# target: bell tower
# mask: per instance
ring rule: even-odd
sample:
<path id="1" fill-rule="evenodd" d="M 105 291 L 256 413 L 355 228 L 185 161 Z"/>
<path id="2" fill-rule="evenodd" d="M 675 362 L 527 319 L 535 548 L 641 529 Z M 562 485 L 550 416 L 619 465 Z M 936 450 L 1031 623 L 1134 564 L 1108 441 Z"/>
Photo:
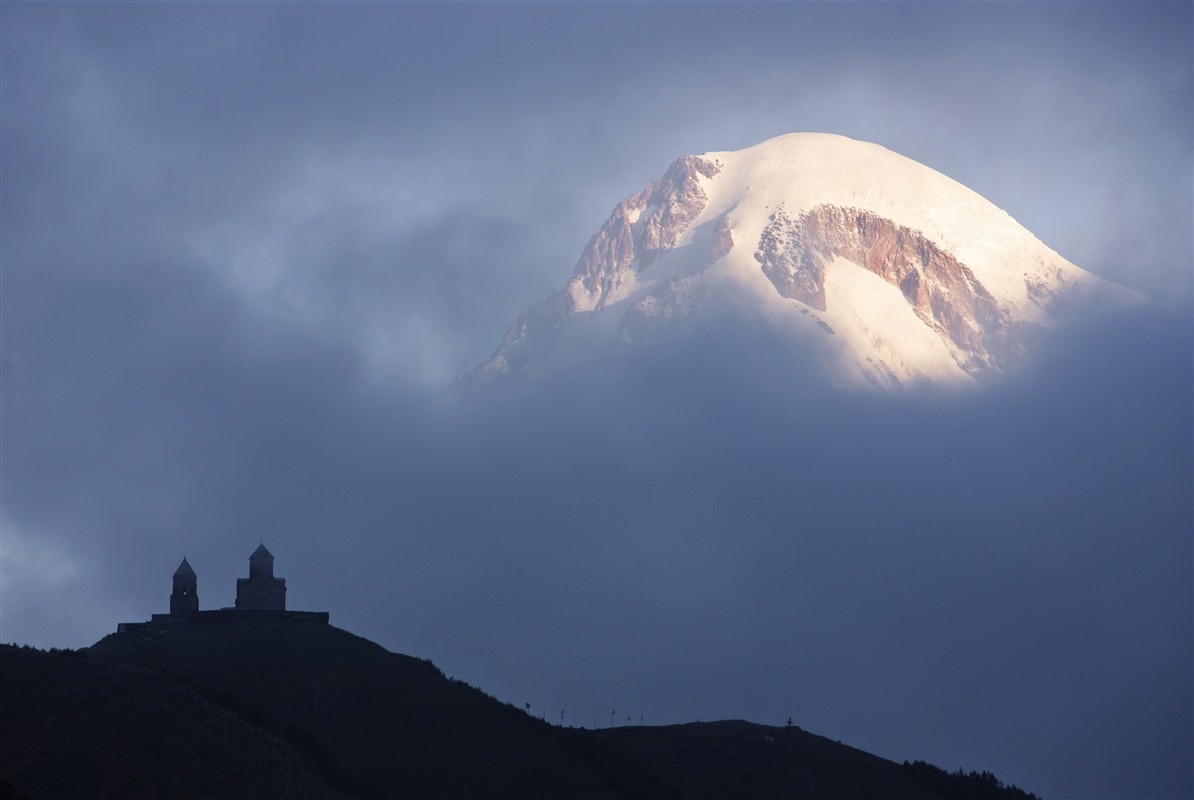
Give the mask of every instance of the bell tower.
<path id="1" fill-rule="evenodd" d="M 179 616 L 198 612 L 197 576 L 185 557 L 173 575 L 173 586 L 170 601 L 170 615 Z"/>

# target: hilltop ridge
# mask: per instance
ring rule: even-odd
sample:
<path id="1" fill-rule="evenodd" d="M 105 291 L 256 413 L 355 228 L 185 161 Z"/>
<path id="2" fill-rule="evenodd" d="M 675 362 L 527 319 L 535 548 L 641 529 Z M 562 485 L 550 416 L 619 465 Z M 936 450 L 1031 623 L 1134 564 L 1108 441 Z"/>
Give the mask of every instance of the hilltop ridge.
<path id="1" fill-rule="evenodd" d="M 881 796 L 895 798 L 1011 798 L 1028 796 L 985 774 L 948 774 L 924 764 L 898 764 L 792 727 L 778 728 L 737 721 L 590 730 L 552 726 L 441 673 L 431 662 L 401 655 L 326 623 L 300 618 L 230 615 L 217 624 L 195 620 L 123 630 L 77 653 L 45 653 L 7 646 L 1 648 L 0 787 L 12 797 L 157 796 L 180 793 L 200 797 L 585 797 L 600 798 Z"/>

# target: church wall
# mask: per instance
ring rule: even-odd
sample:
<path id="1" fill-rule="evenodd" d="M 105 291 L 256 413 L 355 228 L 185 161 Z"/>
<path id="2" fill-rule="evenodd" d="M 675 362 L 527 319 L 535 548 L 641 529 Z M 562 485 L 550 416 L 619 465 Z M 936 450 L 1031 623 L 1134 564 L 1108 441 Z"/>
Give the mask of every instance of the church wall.
<path id="1" fill-rule="evenodd" d="M 237 580 L 236 609 L 285 610 L 285 579 L 262 576 Z"/>

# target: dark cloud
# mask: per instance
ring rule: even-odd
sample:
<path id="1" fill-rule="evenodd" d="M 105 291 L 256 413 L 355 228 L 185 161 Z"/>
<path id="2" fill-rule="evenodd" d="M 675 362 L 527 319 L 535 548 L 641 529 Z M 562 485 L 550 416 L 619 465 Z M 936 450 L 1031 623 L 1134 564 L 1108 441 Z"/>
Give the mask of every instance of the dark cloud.
<path id="1" fill-rule="evenodd" d="M 477 411 L 457 459 L 457 510 L 432 513 L 429 526 L 477 532 L 465 550 L 453 541 L 443 562 L 457 577 L 444 587 L 434 574 L 410 596 L 441 593 L 458 636 L 437 631 L 443 617 L 395 624 L 433 627 L 422 635 L 448 644 L 450 669 L 471 671 L 483 660 L 485 682 L 508 695 L 567 709 L 581 696 L 590 714 L 606 705 L 665 719 L 744 715 L 781 720 L 792 714 L 809 726 L 900 758 L 928 745 L 949 765 L 996 757 L 994 768 L 1055 795 L 1162 795 L 1185 780 L 1178 746 L 1152 752 L 1129 778 L 1117 751 L 1144 729 L 1161 741 L 1189 741 L 1188 720 L 1156 703 L 1162 693 L 1188 706 L 1190 653 L 1190 347 L 1175 348 L 1189 320 L 1111 320 L 1059 349 L 1032 374 L 979 400 L 844 398 L 800 385 L 800 372 L 777 378 L 771 358 L 741 360 L 742 342 L 711 349 L 703 343 L 652 357 L 611 386 L 586 376 L 520 397 L 502 412 Z M 1066 763 L 1064 779 L 1048 773 L 1054 763 Z M 541 667 L 528 676 L 527 654 Z"/>
<path id="2" fill-rule="evenodd" d="M 799 725 L 887 755 L 986 770 L 1050 796 L 1174 796 L 1191 792 L 1191 546 L 1190 81 L 1189 6 L 1129 5 L 312 5 L 3 5 L 3 640 L 79 646 L 164 606 L 169 575 L 184 553 L 198 570 L 203 607 L 225 606 L 259 536 L 275 551 L 295 607 L 331 610 L 334 623 L 438 664 L 505 699 L 583 724 L 640 715 L 649 722 L 733 716 Z M 878 397 L 835 394 L 809 378 L 798 357 L 752 332 L 713 329 L 623 360 L 603 357 L 518 391 L 446 397 L 441 382 L 487 355 L 517 311 L 558 285 L 608 210 L 685 152 L 739 147 L 791 130 L 828 130 L 873 140 L 941 170 L 993 199 L 1070 259 L 1154 296 L 1141 314 L 1096 319 L 1049 343 L 1033 367 L 980 395 Z"/>
<path id="3" fill-rule="evenodd" d="M 1183 781 L 1181 748 L 1137 749 L 1138 737 L 1187 744 L 1190 667 L 1191 351 L 1180 343 L 1189 319 L 1114 319 L 1056 346 L 1036 372 L 980 398 L 885 398 L 836 395 L 792 369 L 778 374 L 767 342 L 722 331 L 504 395 L 433 403 L 413 392 L 375 392 L 361 363 L 297 330 L 267 329 L 211 289 L 134 271 L 126 284 L 177 298 L 151 326 L 138 294 L 79 283 L 86 308 L 63 297 L 56 305 L 93 337 L 37 356 L 72 364 L 65 383 L 31 388 L 23 363 L 12 364 L 6 383 L 7 410 L 28 424 L 6 427 L 6 514 L 20 556 L 27 531 L 45 532 L 82 571 L 66 583 L 102 599 L 84 611 L 58 599 L 59 586 L 23 588 L 47 606 L 6 622 L 20 637 L 98 636 L 113 625 L 113 606 L 134 620 L 163 606 L 166 575 L 183 551 L 200 570 L 204 605 L 227 605 L 252 537 L 264 536 L 285 566 L 295 606 L 332 609 L 338 623 L 400 650 L 430 656 L 448 670 L 512 700 L 562 710 L 588 725 L 612 708 L 657 721 L 736 716 L 779 722 L 791 714 L 805 726 L 891 756 L 989 768 L 1054 795 L 1163 795 Z M 47 401 L 73 391 L 87 398 L 55 407 Z"/>

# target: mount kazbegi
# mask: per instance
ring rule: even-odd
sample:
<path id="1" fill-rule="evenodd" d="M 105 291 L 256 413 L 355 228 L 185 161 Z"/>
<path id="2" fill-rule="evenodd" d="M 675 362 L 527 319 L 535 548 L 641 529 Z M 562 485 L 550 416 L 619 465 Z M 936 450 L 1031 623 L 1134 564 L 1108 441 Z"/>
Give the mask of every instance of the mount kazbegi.
<path id="1" fill-rule="evenodd" d="M 738 151 L 682 156 L 642 191 L 623 200 L 589 242 L 566 285 L 518 316 L 491 358 L 460 379 L 463 386 L 477 386 L 540 373 L 590 352 L 647 345 L 660 335 L 729 317 L 758 327 L 810 359 L 826 380 L 838 388 L 972 387 L 1026 361 L 1033 337 L 1059 326 L 1068 313 L 1093 306 L 1126 307 L 1140 302 L 1135 293 L 1090 274 L 1061 257 L 992 203 L 948 177 L 879 146 L 830 134 L 790 134 Z"/>

